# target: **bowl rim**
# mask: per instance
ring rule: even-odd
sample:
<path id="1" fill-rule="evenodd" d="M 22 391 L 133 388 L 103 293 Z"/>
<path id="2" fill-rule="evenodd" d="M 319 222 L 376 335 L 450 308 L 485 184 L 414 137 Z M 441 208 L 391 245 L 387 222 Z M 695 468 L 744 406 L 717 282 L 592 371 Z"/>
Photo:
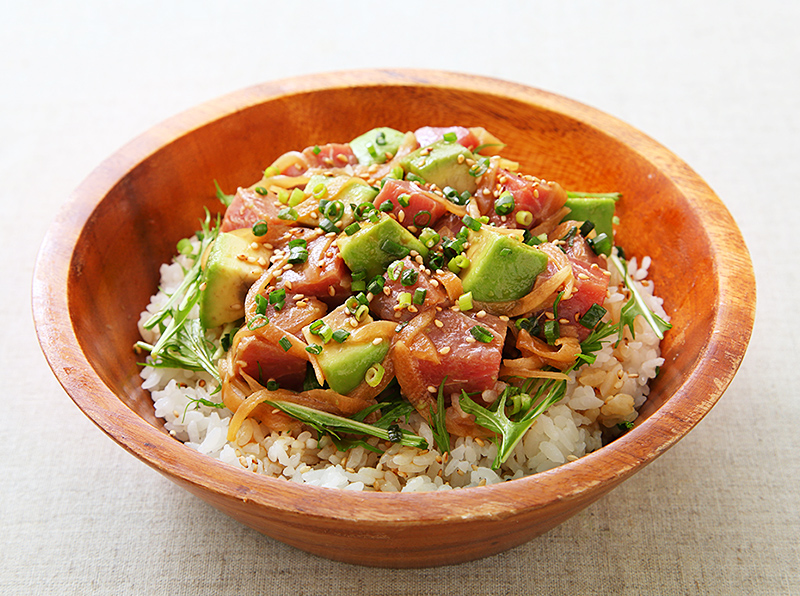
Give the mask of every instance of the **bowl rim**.
<path id="1" fill-rule="evenodd" d="M 581 498 L 584 493 L 604 484 L 610 489 L 669 449 L 701 420 L 726 390 L 743 359 L 753 326 L 756 305 L 727 304 L 720 298 L 735 288 L 748 290 L 755 297 L 755 282 L 750 258 L 740 233 L 729 212 L 704 181 L 677 156 L 640 131 L 610 115 L 573 100 L 529 86 L 488 77 L 435 70 L 407 69 L 364 69 L 305 75 L 254 85 L 198 105 L 172 117 L 141 134 L 103 161 L 71 194 L 48 231 L 38 253 L 32 285 L 32 303 L 35 326 L 40 345 L 57 379 L 79 408 L 112 439 L 142 461 L 197 493 L 207 489 L 225 498 L 248 502 L 275 512 L 350 522 L 366 521 L 413 525 L 440 522 L 503 518 L 545 507 L 550 503 Z M 511 98 L 574 119 L 624 144 L 657 167 L 692 202 L 712 207 L 713 215 L 697 212 L 709 235 L 729 247 L 733 241 L 742 248 L 737 252 L 719 250 L 719 242 L 711 242 L 719 292 L 705 353 L 665 404 L 635 428 L 602 449 L 548 471 L 507 482 L 462 490 L 414 493 L 338 492 L 335 499 L 325 499 L 331 489 L 292 483 L 247 472 L 198 453 L 149 424 L 126 405 L 106 386 L 83 352 L 70 320 L 50 317 L 52 312 L 68 312 L 67 286 L 73 253 L 82 228 L 98 205 L 120 180 L 163 147 L 196 129 L 256 105 L 276 98 L 341 88 L 416 85 Z M 724 323 L 734 308 L 745 324 L 732 328 Z M 713 354 L 708 346 L 725 344 L 725 351 Z M 313 508 L 304 507 L 305 498 L 314 495 Z M 716 367 L 711 375 L 709 363 L 716 359 Z"/>

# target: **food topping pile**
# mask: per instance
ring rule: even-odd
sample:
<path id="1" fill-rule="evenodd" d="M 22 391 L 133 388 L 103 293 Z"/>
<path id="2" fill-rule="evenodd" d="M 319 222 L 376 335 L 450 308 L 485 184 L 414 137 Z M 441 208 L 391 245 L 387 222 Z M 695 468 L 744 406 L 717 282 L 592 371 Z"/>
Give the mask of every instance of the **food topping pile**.
<path id="1" fill-rule="evenodd" d="M 383 126 L 343 144 L 316 145 L 280 156 L 254 185 L 227 196 L 217 185 L 217 195 L 226 207 L 223 217 L 207 216 L 196 236 L 180 241 L 175 262 L 162 266 L 162 286 L 141 318 L 139 350 L 149 355 L 142 375 L 169 432 L 197 449 L 255 472 L 326 486 L 372 490 L 431 490 L 483 484 L 514 478 L 570 461 L 631 428 L 660 364 L 658 343 L 670 324 L 646 277 L 649 259 L 627 261 L 614 239 L 616 193 L 568 192 L 555 182 L 519 172 L 518 164 L 502 157 L 503 143 L 484 129 L 455 126 L 403 132 Z"/>

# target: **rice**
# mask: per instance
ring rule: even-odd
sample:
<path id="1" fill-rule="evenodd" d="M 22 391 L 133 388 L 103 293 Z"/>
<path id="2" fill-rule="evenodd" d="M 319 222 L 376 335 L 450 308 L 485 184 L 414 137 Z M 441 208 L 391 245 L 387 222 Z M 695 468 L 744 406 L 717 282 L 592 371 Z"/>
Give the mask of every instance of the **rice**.
<path id="1" fill-rule="evenodd" d="M 659 339 L 640 316 L 634 322 L 635 341 L 627 329 L 621 342 L 615 347 L 608 343 L 597 353 L 595 362 L 570 373 L 565 397 L 539 416 L 498 471 L 491 469 L 498 447 L 490 440 L 456 437 L 449 454 L 442 454 L 432 447 L 424 450 L 369 438 L 366 443 L 383 451 L 380 455 L 360 445 L 346 452 L 339 451 L 327 435 L 318 439 L 307 430 L 295 435 L 267 431 L 256 419 L 245 419 L 232 443 L 226 439 L 232 412 L 203 404 L 215 402 L 215 381 L 206 373 L 146 366 L 141 371 L 142 387 L 150 392 L 156 413 L 172 436 L 199 452 L 241 469 L 298 483 L 345 490 L 395 492 L 434 491 L 488 485 L 552 469 L 602 447 L 603 429 L 637 419 L 637 410 L 647 399 L 649 383 L 665 360 L 660 357 Z M 139 329 L 144 340 L 153 343 L 158 335 L 142 326 L 149 316 L 158 310 L 181 282 L 189 259 L 179 255 L 173 263 L 162 265 L 160 289 L 140 317 Z M 647 277 L 650 259 L 644 256 L 640 264 L 635 257 L 628 260 L 628 270 L 650 309 L 664 320 L 669 320 Z M 628 297 L 618 273 L 612 269 L 608 294 L 604 305 L 615 321 Z M 401 427 L 424 437 L 429 445 L 434 445 L 432 430 L 421 416 L 414 414 Z"/>

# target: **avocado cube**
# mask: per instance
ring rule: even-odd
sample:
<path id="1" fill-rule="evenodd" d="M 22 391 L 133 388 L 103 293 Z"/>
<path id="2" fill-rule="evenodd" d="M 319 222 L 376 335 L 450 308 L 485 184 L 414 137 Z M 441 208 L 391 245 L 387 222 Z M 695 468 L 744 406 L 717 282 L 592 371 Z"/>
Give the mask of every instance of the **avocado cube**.
<path id="1" fill-rule="evenodd" d="M 204 266 L 204 279 L 205 285 L 201 291 L 199 303 L 200 321 L 204 328 L 209 329 L 240 319 L 244 316 L 244 299 L 249 288 L 263 273 L 265 269 L 258 262 L 268 263 L 272 252 L 259 243 L 257 248 L 253 248 L 254 236 L 249 228 L 224 233 L 220 233 L 209 249 Z"/>
<path id="2" fill-rule="evenodd" d="M 339 393 L 346 394 L 353 390 L 363 381 L 368 370 L 373 364 L 383 362 L 391 346 L 391 337 L 394 333 L 394 325 L 388 325 L 383 321 L 376 323 L 368 314 L 354 329 L 350 323 L 352 319 L 345 306 L 339 306 L 321 319 L 334 331 L 342 329 L 351 334 L 341 343 L 333 339 L 326 342 L 310 331 L 310 325 L 304 328 L 303 333 L 309 343 L 313 343 L 322 348 L 320 353 L 316 355 L 316 360 L 330 388 Z M 382 341 L 375 343 L 379 337 Z"/>
<path id="3" fill-rule="evenodd" d="M 465 292 L 472 292 L 473 299 L 484 302 L 505 302 L 520 299 L 531 291 L 538 275 L 546 269 L 548 261 L 546 254 L 536 248 L 525 244 L 515 237 L 492 231 L 489 226 L 483 226 L 479 231 L 470 233 L 470 245 L 466 252 L 471 264 L 461 272 L 462 284 Z"/>
<path id="4" fill-rule="evenodd" d="M 363 343 L 351 343 L 348 339 L 340 345 L 333 340 L 325 345 L 321 353 L 316 357 L 317 361 L 330 388 L 339 393 L 345 395 L 357 387 L 364 379 L 366 372 L 373 364 L 382 362 L 389 350 L 391 342 L 386 340 L 376 345 L 371 342 Z"/>
<path id="5" fill-rule="evenodd" d="M 349 143 L 352 150 L 361 165 L 383 164 L 387 161 L 387 153 L 394 157 L 405 137 L 404 133 L 388 127 L 380 127 L 371 130 L 364 134 L 354 139 Z"/>
<path id="6" fill-rule="evenodd" d="M 365 271 L 368 279 L 384 272 L 386 268 L 391 262 L 403 258 L 413 249 L 425 258 L 429 251 L 415 236 L 394 219 L 388 216 L 384 215 L 377 224 L 360 222 L 361 229 L 351 236 L 342 235 L 337 241 L 343 259 L 351 271 Z"/>
<path id="7" fill-rule="evenodd" d="M 470 166 L 466 161 L 474 159 L 473 154 L 459 143 L 440 140 L 428 146 L 417 150 L 404 157 L 400 163 L 405 170 L 418 176 L 427 182 L 435 184 L 442 190 L 447 186 L 451 187 L 459 193 L 466 191 L 474 193 L 477 187 L 476 178 L 469 173 Z M 460 156 L 464 157 L 459 161 Z"/>
<path id="8" fill-rule="evenodd" d="M 595 252 L 610 255 L 613 244 L 613 219 L 615 211 L 615 199 L 608 197 L 581 197 L 579 198 L 569 198 L 564 205 L 572 211 L 563 220 L 590 221 L 595 225 L 595 230 L 597 234 L 605 233 L 608 238 L 594 245 Z"/>

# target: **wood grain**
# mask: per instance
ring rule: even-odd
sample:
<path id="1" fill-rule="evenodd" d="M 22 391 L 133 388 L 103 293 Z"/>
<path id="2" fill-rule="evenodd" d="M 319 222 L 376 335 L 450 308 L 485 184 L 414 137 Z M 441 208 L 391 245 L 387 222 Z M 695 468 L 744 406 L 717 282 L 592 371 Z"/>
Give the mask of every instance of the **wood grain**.
<path id="1" fill-rule="evenodd" d="M 666 450 L 687 433 L 719 399 L 741 363 L 752 329 L 755 306 L 755 284 L 750 258 L 739 231 L 723 204 L 697 174 L 665 148 L 621 121 L 566 98 L 499 80 L 425 70 L 385 70 L 332 73 L 278 81 L 249 88 L 188 111 L 150 130 L 105 161 L 77 189 L 57 217 L 40 250 L 33 285 L 33 307 L 39 341 L 56 376 L 77 405 L 111 438 L 150 466 L 234 518 L 274 538 L 325 557 L 365 565 L 417 567 L 461 562 L 507 550 L 552 528 L 602 496 Z M 635 429 L 614 443 L 575 462 L 535 476 L 498 485 L 439 494 L 363 494 L 297 485 L 249 474 L 204 457 L 170 438 L 154 415 L 150 396 L 141 390 L 133 344 L 138 339 L 135 321 L 157 285 L 158 265 L 172 257 L 177 240 L 196 230 L 204 208 L 219 210 L 212 179 L 228 190 L 255 182 L 263 168 L 284 151 L 327 141 L 346 141 L 378 124 L 410 131 L 421 125 L 484 126 L 508 144 L 507 156 L 521 162 L 523 169 L 578 191 L 621 191 L 619 242 L 630 255 L 652 256 L 651 275 L 675 326 L 663 342 L 664 365 Z"/>

